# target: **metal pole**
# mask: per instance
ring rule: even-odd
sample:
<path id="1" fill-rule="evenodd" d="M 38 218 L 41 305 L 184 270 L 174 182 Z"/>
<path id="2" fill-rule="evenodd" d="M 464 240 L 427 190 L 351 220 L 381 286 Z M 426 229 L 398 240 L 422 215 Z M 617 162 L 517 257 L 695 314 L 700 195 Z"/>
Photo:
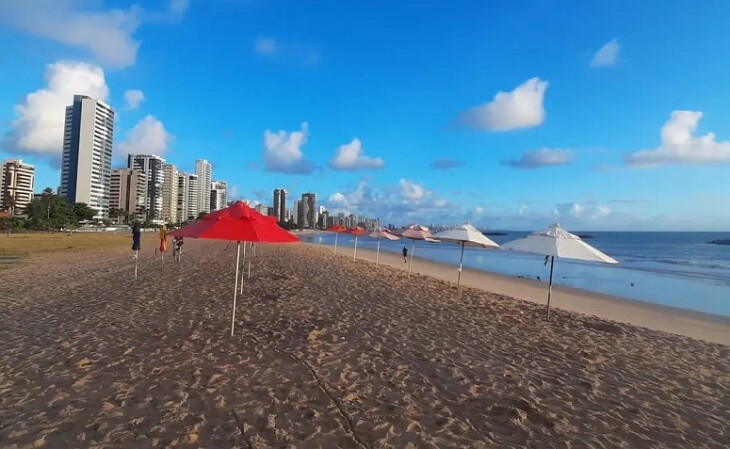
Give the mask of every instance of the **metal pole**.
<path id="1" fill-rule="evenodd" d="M 240 292 L 242 294 L 244 279 L 244 275 L 245 269 L 244 271 L 245 266 L 246 256 L 246 242 L 244 242 L 243 249 L 243 260 L 241 270 Z"/>
<path id="2" fill-rule="evenodd" d="M 335 239 L 333 255 L 336 255 L 337 244 L 338 236 L 339 233 L 336 232 L 335 235 Z"/>
<path id="3" fill-rule="evenodd" d="M 462 273 L 463 265 L 464 247 L 464 243 L 462 240 L 461 245 L 461 254 L 457 280 L 457 290 L 460 286 L 460 278 Z"/>
<path id="4" fill-rule="evenodd" d="M 251 261 L 253 257 L 254 245 L 253 241 L 252 243 L 251 241 L 251 249 L 252 253 L 253 254 L 249 255 L 248 266 L 248 276 L 247 276 L 250 280 L 251 274 Z"/>
<path id="5" fill-rule="evenodd" d="M 381 244 L 380 239 L 378 239 L 377 244 L 376 261 L 376 266 L 378 266 L 379 262 L 379 258 L 380 242 Z"/>
<path id="6" fill-rule="evenodd" d="M 550 271 L 549 286 L 548 290 L 547 309 L 547 318 L 549 321 L 550 317 L 550 306 L 551 294 L 552 284 L 553 274 L 554 256 L 551 256 L 551 266 Z"/>
<path id="7" fill-rule="evenodd" d="M 353 257 L 353 262 L 357 261 L 356 260 L 356 255 L 357 247 L 358 237 L 356 234 L 355 239 L 355 241 Z"/>
<path id="8" fill-rule="evenodd" d="M 236 270 L 235 277 L 234 287 L 233 306 L 232 311 L 231 332 L 231 336 L 235 335 L 234 334 L 235 323 L 236 305 L 236 301 L 238 290 L 238 273 L 239 269 L 240 249 L 240 240 L 237 244 Z"/>
<path id="9" fill-rule="evenodd" d="M 138 258 L 139 250 L 137 250 L 136 249 L 134 258 L 135 260 L 135 280 L 138 276 Z"/>
<path id="10" fill-rule="evenodd" d="M 415 245 L 415 240 L 412 240 L 412 245 L 410 258 L 409 265 L 408 275 L 410 275 L 412 266 L 413 256 Z"/>

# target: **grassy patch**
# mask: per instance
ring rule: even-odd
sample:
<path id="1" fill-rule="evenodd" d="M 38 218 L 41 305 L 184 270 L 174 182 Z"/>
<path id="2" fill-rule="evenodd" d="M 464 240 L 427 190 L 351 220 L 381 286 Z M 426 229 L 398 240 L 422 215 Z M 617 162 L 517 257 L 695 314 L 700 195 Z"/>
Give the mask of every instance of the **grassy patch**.
<path id="1" fill-rule="evenodd" d="M 132 239 L 130 233 L 75 233 L 71 234 L 61 233 L 50 234 L 36 233 L 20 234 L 0 235 L 0 257 L 20 256 L 52 252 L 74 252 L 95 249 L 117 248 L 127 246 L 131 249 Z M 158 238 L 158 233 L 146 233 L 142 235 L 143 247 L 155 244 Z"/>

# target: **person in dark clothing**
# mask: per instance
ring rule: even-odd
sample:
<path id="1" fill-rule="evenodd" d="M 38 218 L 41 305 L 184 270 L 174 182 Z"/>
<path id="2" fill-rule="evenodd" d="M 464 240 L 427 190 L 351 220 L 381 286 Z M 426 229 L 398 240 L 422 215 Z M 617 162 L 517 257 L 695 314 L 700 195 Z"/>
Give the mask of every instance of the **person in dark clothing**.
<path id="1" fill-rule="evenodd" d="M 404 263 L 407 263 L 408 250 L 406 246 L 404 246 L 402 250 L 402 254 L 404 258 Z"/>
<path id="2" fill-rule="evenodd" d="M 183 241 L 183 237 L 179 236 L 175 236 L 173 240 L 173 252 L 174 260 L 179 263 L 181 259 L 182 247 L 184 243 Z"/>

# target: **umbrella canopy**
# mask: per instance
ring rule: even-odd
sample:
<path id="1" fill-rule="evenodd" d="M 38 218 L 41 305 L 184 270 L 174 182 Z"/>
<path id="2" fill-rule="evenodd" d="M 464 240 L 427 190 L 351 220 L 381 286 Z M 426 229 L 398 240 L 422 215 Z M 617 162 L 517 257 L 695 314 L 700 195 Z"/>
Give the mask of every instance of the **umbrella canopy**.
<path id="1" fill-rule="evenodd" d="M 376 230 L 369 234 L 369 237 L 378 239 L 377 243 L 376 260 L 376 266 L 379 265 L 379 260 L 380 240 L 383 239 L 391 240 L 391 241 L 400 239 L 401 238 L 393 234 L 384 228 L 380 229 Z"/>
<path id="2" fill-rule="evenodd" d="M 410 275 L 412 266 L 413 256 L 415 245 L 415 240 L 422 240 L 432 242 L 440 242 L 432 236 L 427 227 L 416 224 L 411 224 L 395 232 L 398 235 L 412 240 L 412 245 L 410 257 L 408 274 Z"/>
<path id="3" fill-rule="evenodd" d="M 482 248 L 486 249 L 490 248 L 495 249 L 500 246 L 485 236 L 473 226 L 469 224 L 465 224 L 458 228 L 446 230 L 436 234 L 434 237 L 442 241 L 455 242 L 461 246 L 461 253 L 457 279 L 457 289 L 460 285 L 460 279 L 463 268 L 463 258 L 465 246 Z"/>
<path id="4" fill-rule="evenodd" d="M 568 232 L 555 223 L 545 230 L 535 232 L 519 239 L 504 244 L 500 247 L 505 250 L 536 254 L 550 257 L 551 263 L 547 305 L 547 317 L 550 318 L 550 304 L 554 261 L 555 257 L 597 262 L 609 264 L 619 264 L 616 260 L 587 244 L 577 236 Z"/>
<path id="5" fill-rule="evenodd" d="M 230 206 L 202 217 L 198 221 L 167 234 L 173 236 L 207 239 L 237 241 L 236 267 L 231 325 L 231 333 L 233 337 L 235 325 L 236 297 L 238 290 L 238 278 L 241 242 L 253 242 L 288 243 L 299 242 L 298 238 L 276 225 L 276 217 L 262 216 L 243 202 L 239 201 Z"/>

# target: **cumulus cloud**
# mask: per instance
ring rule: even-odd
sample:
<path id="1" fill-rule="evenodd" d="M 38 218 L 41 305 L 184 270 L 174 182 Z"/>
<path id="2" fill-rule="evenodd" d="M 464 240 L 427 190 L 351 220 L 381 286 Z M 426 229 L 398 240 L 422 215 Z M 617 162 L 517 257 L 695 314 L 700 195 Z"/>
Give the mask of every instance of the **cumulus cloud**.
<path id="1" fill-rule="evenodd" d="M 372 158 L 363 154 L 362 143 L 358 138 L 354 138 L 349 144 L 342 145 L 337 149 L 334 157 L 330 162 L 330 166 L 333 170 L 344 171 L 351 171 L 365 169 L 378 169 L 383 168 L 384 164 L 383 158 L 378 157 Z"/>
<path id="2" fill-rule="evenodd" d="M 277 49 L 277 44 L 275 38 L 260 37 L 256 39 L 254 45 L 254 49 L 257 53 L 267 55 L 276 53 Z"/>
<path id="3" fill-rule="evenodd" d="M 405 179 L 400 179 L 399 183 L 400 191 L 400 195 L 403 199 L 411 201 L 416 201 L 420 200 L 424 198 L 426 192 L 423 186 L 412 181 Z"/>
<path id="4" fill-rule="evenodd" d="M 314 169 L 314 164 L 304 158 L 301 148 L 307 142 L 308 136 L 308 125 L 305 121 L 301 126 L 301 131 L 288 132 L 283 130 L 275 133 L 269 130 L 264 131 L 264 151 L 263 156 L 265 171 L 293 174 L 310 174 Z"/>
<path id="5" fill-rule="evenodd" d="M 543 104 L 544 95 L 549 83 L 536 77 L 526 81 L 510 92 L 498 92 L 492 101 L 469 109 L 462 114 L 456 122 L 470 128 L 494 131 L 504 131 L 538 126 L 543 123 L 545 115 Z"/>
<path id="6" fill-rule="evenodd" d="M 27 95 L 23 102 L 14 106 L 16 118 L 12 121 L 10 129 L 3 138 L 3 146 L 11 152 L 38 155 L 58 159 L 62 154 L 65 108 L 73 103 L 73 95 L 81 94 L 105 101 L 109 98 L 109 89 L 105 80 L 104 71 L 99 67 L 91 64 L 72 62 L 57 62 L 48 66 L 45 73 L 46 87 Z"/>
<path id="7" fill-rule="evenodd" d="M 170 0 L 169 9 L 170 13 L 177 16 L 182 16 L 186 12 L 189 7 L 189 0 Z"/>
<path id="8" fill-rule="evenodd" d="M 560 165 L 565 165 L 571 163 L 573 159 L 573 152 L 569 150 L 559 149 L 541 148 L 533 151 L 525 151 L 519 159 L 501 162 L 503 165 L 507 165 L 517 169 L 532 169 Z"/>
<path id="9" fill-rule="evenodd" d="M 124 94 L 125 101 L 128 109 L 137 109 L 141 103 L 145 98 L 143 91 L 139 90 L 127 90 Z"/>
<path id="10" fill-rule="evenodd" d="M 618 59 L 621 47 L 617 39 L 612 39 L 612 40 L 603 45 L 594 55 L 590 63 L 590 67 L 603 67 L 615 65 Z"/>
<path id="11" fill-rule="evenodd" d="M 435 170 L 448 170 L 461 167 L 466 164 L 462 161 L 439 158 L 430 164 L 431 168 Z"/>
<path id="12" fill-rule="evenodd" d="M 555 204 L 553 211 L 554 218 L 569 218 L 573 220 L 572 222 L 596 221 L 610 216 L 612 213 L 611 209 L 606 206 L 587 202 L 589 203 L 567 203 Z"/>
<path id="13" fill-rule="evenodd" d="M 658 166 L 668 164 L 711 164 L 730 163 L 730 141 L 716 141 L 714 133 L 710 132 L 701 136 L 694 135 L 703 113 L 698 111 L 683 111 L 673 111 L 669 119 L 663 126 L 661 130 L 661 143 L 658 148 L 637 151 L 626 155 L 624 159 L 625 165 L 637 168 Z"/>
<path id="14" fill-rule="evenodd" d="M 128 132 L 124 141 L 120 143 L 117 147 L 119 153 L 124 156 L 131 154 L 149 154 L 161 156 L 167 151 L 174 140 L 174 136 L 168 133 L 164 127 L 163 123 L 151 115 L 148 115 L 141 120 Z"/>

